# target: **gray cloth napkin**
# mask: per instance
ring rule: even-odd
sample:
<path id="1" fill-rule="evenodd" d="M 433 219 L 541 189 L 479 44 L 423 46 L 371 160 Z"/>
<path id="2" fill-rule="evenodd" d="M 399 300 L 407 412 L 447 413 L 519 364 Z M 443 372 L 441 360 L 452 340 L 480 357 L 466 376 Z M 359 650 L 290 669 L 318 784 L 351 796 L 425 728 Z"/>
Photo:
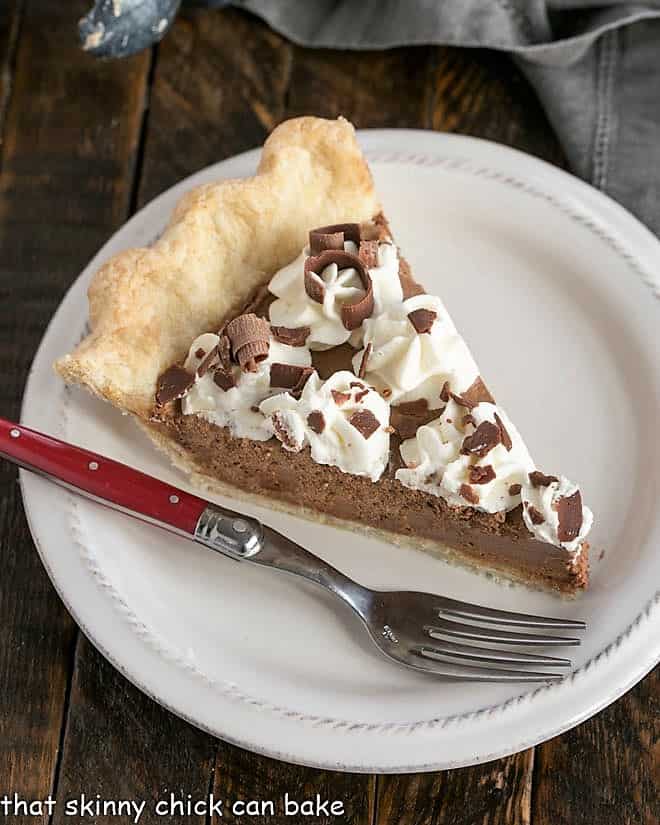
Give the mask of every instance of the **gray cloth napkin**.
<path id="1" fill-rule="evenodd" d="M 617 199 L 660 236 L 660 0 L 639 3 L 603 0 L 599 3 L 580 0 L 247 0 L 231 3 L 263 18 L 272 28 L 303 46 L 354 49 L 381 49 L 395 46 L 433 44 L 491 48 L 509 52 L 533 85 L 560 140 L 573 171 Z"/>

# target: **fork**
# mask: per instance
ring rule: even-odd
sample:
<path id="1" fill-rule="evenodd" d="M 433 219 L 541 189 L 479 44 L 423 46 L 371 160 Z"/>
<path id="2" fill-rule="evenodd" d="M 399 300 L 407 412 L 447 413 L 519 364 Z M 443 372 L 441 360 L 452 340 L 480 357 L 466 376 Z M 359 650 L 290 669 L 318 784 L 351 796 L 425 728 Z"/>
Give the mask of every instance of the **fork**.
<path id="1" fill-rule="evenodd" d="M 359 618 L 380 651 L 395 663 L 452 680 L 502 682 L 532 682 L 560 680 L 563 673 L 528 669 L 532 667 L 568 668 L 572 663 L 567 659 L 519 650 L 527 646 L 579 645 L 580 637 L 555 635 L 557 631 L 586 629 L 583 621 L 538 616 L 493 609 L 433 594 L 409 591 L 377 590 L 365 587 L 280 533 L 252 518 L 208 501 L 106 457 L 0 418 L 0 457 L 40 475 L 80 495 L 187 538 L 237 561 L 247 561 L 299 576 L 324 587 L 349 606 Z"/>

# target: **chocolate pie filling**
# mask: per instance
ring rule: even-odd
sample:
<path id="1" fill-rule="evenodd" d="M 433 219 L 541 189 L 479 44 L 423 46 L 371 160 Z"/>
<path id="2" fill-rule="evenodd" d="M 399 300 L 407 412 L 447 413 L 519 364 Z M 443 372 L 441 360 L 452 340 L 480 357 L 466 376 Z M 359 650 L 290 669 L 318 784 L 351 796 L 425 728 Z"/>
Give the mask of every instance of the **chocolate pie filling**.
<path id="1" fill-rule="evenodd" d="M 156 408 L 150 426 L 176 441 L 197 464 L 199 472 L 230 486 L 298 508 L 302 507 L 335 518 L 390 532 L 414 540 L 426 539 L 446 545 L 460 561 L 569 593 L 586 586 L 588 565 L 587 544 L 578 555 L 534 538 L 523 522 L 521 505 L 507 513 L 488 514 L 468 506 L 461 508 L 452 507 L 439 497 L 405 487 L 393 476 L 401 464 L 398 434 L 392 434 L 389 467 L 376 483 L 367 478 L 342 472 L 337 467 L 317 464 L 306 449 L 296 453 L 283 450 L 277 440 L 261 441 L 232 437 L 227 429 L 216 426 L 196 415 L 181 415 L 179 399 Z M 352 369 L 351 358 L 355 351 L 347 344 L 312 354 L 314 366 L 322 379 L 341 369 Z M 506 446 L 507 434 L 494 425 L 480 426 L 463 447 L 481 455 L 501 440 Z M 413 279 L 407 264 L 402 259 L 399 273 L 405 295 L 421 294 L 424 290 Z M 426 410 L 403 410 L 399 426 L 414 430 L 427 416 Z M 249 304 L 249 311 L 265 319 L 273 297 L 263 294 Z M 321 250 L 339 248 L 334 234 L 338 227 L 326 227 L 316 241 Z M 383 215 L 374 218 L 380 237 L 389 236 L 389 229 Z M 486 467 L 472 479 L 476 492 L 485 480 Z M 566 508 L 566 532 L 572 532 L 570 504 Z M 466 413 L 475 401 L 464 394 Z M 415 320 L 425 329 L 429 319 L 420 317 Z M 491 397 L 482 383 L 479 395 Z M 277 335 L 294 337 L 293 330 Z M 255 357 L 250 350 L 245 359 Z"/>

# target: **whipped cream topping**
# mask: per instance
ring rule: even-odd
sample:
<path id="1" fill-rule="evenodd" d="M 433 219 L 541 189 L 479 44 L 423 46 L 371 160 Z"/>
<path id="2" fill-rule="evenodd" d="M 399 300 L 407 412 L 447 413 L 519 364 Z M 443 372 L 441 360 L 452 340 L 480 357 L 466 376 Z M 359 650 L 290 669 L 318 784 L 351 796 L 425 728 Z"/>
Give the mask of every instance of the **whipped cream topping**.
<path id="1" fill-rule="evenodd" d="M 361 330 L 351 331 L 345 328 L 341 316 L 341 306 L 346 303 L 352 303 L 365 294 L 364 287 L 356 270 L 352 268 L 339 269 L 334 262 L 315 275 L 324 285 L 323 303 L 319 303 L 308 295 L 304 286 L 304 263 L 310 252 L 306 247 L 297 259 L 277 273 L 270 282 L 268 290 L 278 298 L 269 307 L 270 320 L 274 325 L 293 327 L 308 326 L 311 330 L 306 344 L 313 350 L 323 350 L 348 342 L 355 346 L 360 346 L 362 338 Z M 402 301 L 402 291 L 398 274 L 399 264 L 397 247 L 389 242 L 378 243 L 377 266 L 369 269 L 374 291 L 374 313 L 379 314 L 387 307 Z M 345 241 L 344 251 L 354 255 L 358 255 L 358 246 L 351 241 Z"/>
<path id="2" fill-rule="evenodd" d="M 235 364 L 230 368 L 236 386 L 224 390 L 215 382 L 212 371 L 196 377 L 195 382 L 181 402 L 183 414 L 196 414 L 215 425 L 228 428 L 233 436 L 265 441 L 272 437 L 272 431 L 263 415 L 258 409 L 258 405 L 267 397 L 278 391 L 270 388 L 270 368 L 272 363 L 279 363 L 306 366 L 311 366 L 311 356 L 307 347 L 293 347 L 278 342 L 271 336 L 268 357 L 259 363 L 255 372 L 244 372 Z M 206 333 L 199 336 L 191 346 L 184 366 L 190 372 L 196 372 L 205 357 L 220 341 L 219 335 Z"/>
<path id="3" fill-rule="evenodd" d="M 389 461 L 389 405 L 381 396 L 349 371 L 339 371 L 324 382 L 314 373 L 306 383 L 299 401 L 287 392 L 267 399 L 261 403 L 260 410 L 268 419 L 271 433 L 280 439 L 285 448 L 296 453 L 309 444 L 313 460 L 320 464 L 336 466 L 344 472 L 369 477 L 373 482 L 380 478 Z"/>
<path id="4" fill-rule="evenodd" d="M 480 372 L 466 344 L 457 331 L 442 301 L 434 296 L 421 294 L 393 304 L 383 313 L 374 315 L 363 322 L 363 341 L 365 349 L 371 343 L 371 351 L 367 363 L 365 379 L 381 391 L 386 391 L 392 404 L 425 398 L 432 409 L 441 406 L 439 395 L 446 380 L 454 392 L 461 393 L 471 385 Z M 408 315 L 419 310 L 427 310 L 435 315 L 429 332 L 419 333 Z M 364 353 L 363 349 L 354 356 L 353 367 L 358 370 Z"/>
<path id="5" fill-rule="evenodd" d="M 534 485 L 530 482 L 524 485 L 522 492 L 524 522 L 528 529 L 537 539 L 562 547 L 571 552 L 578 552 L 593 523 L 593 512 L 581 503 L 581 496 L 578 486 L 561 475 L 546 485 Z M 581 523 L 575 519 L 572 534 L 569 526 L 560 522 L 570 520 L 568 513 L 562 520 L 562 503 L 574 502 L 577 496 L 581 513 Z M 565 534 L 561 529 L 562 525 L 569 536 L 563 540 Z"/>
<path id="6" fill-rule="evenodd" d="M 396 471 L 396 478 L 405 486 L 442 497 L 452 506 L 471 506 L 488 513 L 507 511 L 521 503 L 520 490 L 534 464 L 520 435 L 504 411 L 494 404 L 482 402 L 470 410 L 451 399 L 440 416 L 434 421 L 419 428 L 415 437 L 402 442 L 400 453 L 407 467 Z M 467 436 L 473 434 L 482 422 L 488 422 L 499 428 L 496 413 L 508 434 L 511 443 L 509 449 L 500 441 L 483 455 L 462 453 L 462 447 Z"/>

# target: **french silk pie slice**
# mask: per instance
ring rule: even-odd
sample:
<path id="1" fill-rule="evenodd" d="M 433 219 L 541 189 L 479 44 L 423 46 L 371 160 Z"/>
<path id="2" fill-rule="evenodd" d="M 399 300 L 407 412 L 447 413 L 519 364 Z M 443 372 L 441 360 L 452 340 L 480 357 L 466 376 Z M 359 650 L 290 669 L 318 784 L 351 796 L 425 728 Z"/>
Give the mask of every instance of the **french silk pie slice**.
<path id="1" fill-rule="evenodd" d="M 317 520 L 365 531 L 513 579 L 572 594 L 587 585 L 590 512 L 582 503 L 579 487 L 562 476 L 538 470 L 515 426 L 493 397 L 441 299 L 425 292 L 402 257 L 374 192 L 371 176 L 349 122 L 302 118 L 280 125 L 266 141 L 256 177 L 202 186 L 183 197 L 162 236 L 149 248 L 128 250 L 109 261 L 96 275 L 89 291 L 91 334 L 72 352 L 55 365 L 64 380 L 79 383 L 136 418 L 156 444 L 202 488 L 240 495 Z"/>

